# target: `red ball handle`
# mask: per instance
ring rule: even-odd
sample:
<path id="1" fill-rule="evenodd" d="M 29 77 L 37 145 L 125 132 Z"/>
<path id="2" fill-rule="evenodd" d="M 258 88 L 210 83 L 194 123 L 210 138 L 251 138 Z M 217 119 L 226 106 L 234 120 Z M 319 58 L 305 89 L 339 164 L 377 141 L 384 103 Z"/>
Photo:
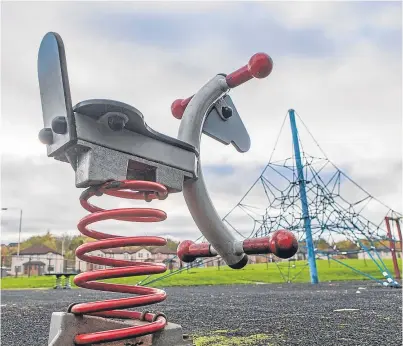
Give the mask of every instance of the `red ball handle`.
<path id="1" fill-rule="evenodd" d="M 273 62 L 270 56 L 264 53 L 257 53 L 251 57 L 248 64 L 233 72 L 226 77 L 226 81 L 229 87 L 232 88 L 236 87 L 248 81 L 253 78 L 261 79 L 267 77 L 271 72 L 273 68 Z"/>
<path id="2" fill-rule="evenodd" d="M 193 97 L 193 94 L 192 96 L 186 99 L 178 99 L 173 102 L 171 106 L 171 111 L 173 116 L 178 119 L 181 119 L 186 108 L 188 104 Z"/>
<path id="3" fill-rule="evenodd" d="M 262 79 L 268 76 L 272 72 L 273 66 L 273 62 L 270 56 L 265 53 L 256 53 L 249 60 L 248 64 L 233 72 L 226 76 L 226 81 L 229 88 L 233 88 L 238 86 L 254 78 Z M 178 99 L 173 102 L 171 106 L 171 111 L 174 117 L 178 119 L 181 119 L 186 108 L 193 96 L 185 99 Z"/>

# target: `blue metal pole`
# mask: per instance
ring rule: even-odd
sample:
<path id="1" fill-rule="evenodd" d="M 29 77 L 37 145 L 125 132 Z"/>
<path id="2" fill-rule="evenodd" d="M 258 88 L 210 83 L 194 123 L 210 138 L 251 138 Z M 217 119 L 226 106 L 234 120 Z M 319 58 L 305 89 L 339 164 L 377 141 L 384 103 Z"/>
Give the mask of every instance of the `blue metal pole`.
<path id="1" fill-rule="evenodd" d="M 305 232 L 306 236 L 306 243 L 307 249 L 308 261 L 310 272 L 311 283 L 315 284 L 318 283 L 318 277 L 315 258 L 315 253 L 313 243 L 311 227 L 311 218 L 310 220 L 308 205 L 306 193 L 305 182 L 301 157 L 299 145 L 298 134 L 295 118 L 294 109 L 289 109 L 289 115 L 291 127 L 295 157 L 298 175 L 298 179 L 301 201 L 304 223 Z"/>

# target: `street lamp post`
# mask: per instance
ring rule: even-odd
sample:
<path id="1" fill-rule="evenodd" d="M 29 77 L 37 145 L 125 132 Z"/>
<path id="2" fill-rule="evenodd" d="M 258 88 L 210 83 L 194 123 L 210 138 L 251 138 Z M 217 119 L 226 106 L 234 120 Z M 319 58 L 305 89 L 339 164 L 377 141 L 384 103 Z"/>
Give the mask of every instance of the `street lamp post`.
<path id="1" fill-rule="evenodd" d="M 62 243 L 62 272 L 65 272 L 65 267 L 64 252 L 64 243 L 65 239 L 63 236 Z"/>
<path id="2" fill-rule="evenodd" d="M 2 211 L 12 210 L 13 209 L 18 210 L 20 211 L 19 226 L 19 234 L 18 243 L 17 252 L 17 256 L 19 256 L 20 252 L 20 240 L 21 236 L 22 218 L 22 214 L 23 212 L 21 208 L 1 208 Z"/>

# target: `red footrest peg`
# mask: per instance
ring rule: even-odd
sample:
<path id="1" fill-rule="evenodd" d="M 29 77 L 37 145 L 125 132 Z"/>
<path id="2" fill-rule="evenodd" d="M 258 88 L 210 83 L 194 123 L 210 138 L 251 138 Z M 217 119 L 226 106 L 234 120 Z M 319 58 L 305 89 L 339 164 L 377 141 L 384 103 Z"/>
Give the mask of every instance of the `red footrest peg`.
<path id="1" fill-rule="evenodd" d="M 278 230 L 274 232 L 274 233 L 267 237 L 256 238 L 248 239 L 243 241 L 243 249 L 246 254 L 267 254 L 271 253 L 280 258 L 286 259 L 294 256 L 298 249 L 298 242 L 296 238 L 293 233 L 287 230 Z"/>
<path id="2" fill-rule="evenodd" d="M 243 250 L 245 254 L 273 254 L 280 258 L 286 259 L 294 256 L 298 249 L 298 242 L 293 233 L 287 230 L 278 230 L 266 237 L 247 239 L 242 242 Z M 177 250 L 177 254 L 180 260 L 187 263 L 193 262 L 196 258 L 203 257 L 213 257 L 217 256 L 217 253 L 210 243 L 201 243 L 197 244 L 190 240 L 187 240 L 180 243 Z"/>
<path id="3" fill-rule="evenodd" d="M 193 262 L 196 258 L 201 257 L 214 257 L 218 254 L 214 251 L 212 251 L 211 244 L 207 243 L 201 243 L 197 244 L 190 240 L 185 240 L 178 245 L 177 254 L 180 260 L 184 262 L 189 263 Z"/>

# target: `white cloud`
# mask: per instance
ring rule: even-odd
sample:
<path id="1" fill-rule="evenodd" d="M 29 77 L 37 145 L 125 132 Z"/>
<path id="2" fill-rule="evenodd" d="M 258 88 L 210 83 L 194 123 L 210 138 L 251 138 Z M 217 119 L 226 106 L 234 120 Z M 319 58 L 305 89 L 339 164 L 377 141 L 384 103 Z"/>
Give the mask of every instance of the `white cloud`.
<path id="1" fill-rule="evenodd" d="M 386 2 L 382 4 L 378 2 L 338 1 L 313 1 L 311 2 L 299 1 L 286 3 L 278 2 L 262 2 L 262 6 L 266 7 L 266 11 L 270 14 L 285 26 L 291 29 L 314 28 L 318 28 L 326 32 L 327 35 L 333 39 L 343 39 L 346 34 L 355 35 L 359 30 L 369 27 L 377 29 L 395 29 L 400 30 L 402 18 L 401 7 L 397 2 Z"/>
<path id="2" fill-rule="evenodd" d="M 203 11 L 207 13 L 238 4 L 202 3 L 159 4 L 148 7 L 143 3 L 93 4 L 71 3 L 3 3 L 2 28 L 2 132 L 0 143 L 4 157 L 2 164 L 2 205 L 20 205 L 24 210 L 24 229 L 28 232 L 46 232 L 47 227 L 59 232 L 75 232 L 76 221 L 87 213 L 78 206 L 79 190 L 74 188 L 74 175 L 69 165 L 46 158 L 45 149 L 36 138 L 42 125 L 40 100 L 36 72 L 37 51 L 43 35 L 49 31 L 60 32 L 65 43 L 73 103 L 92 98 L 109 98 L 129 103 L 142 111 L 148 124 L 156 130 L 175 137 L 180 123 L 170 115 L 170 106 L 173 99 L 188 97 L 217 72 L 230 72 L 246 63 L 249 57 L 235 51 L 231 42 L 236 39 L 236 33 L 229 37 L 200 35 L 200 40 L 175 51 L 129 41 L 123 37 L 115 41 L 97 34 L 97 30 L 85 23 L 95 5 L 101 11 L 172 11 Z M 369 40 L 358 37 L 354 45 L 347 44 L 337 55 L 319 58 L 306 56 L 274 56 L 274 71 L 267 80 L 254 80 L 231 93 L 251 137 L 252 147 L 249 153 L 241 154 L 208 138 L 203 138 L 202 155 L 204 164 L 234 164 L 239 168 L 231 176 L 206 175 L 207 182 L 221 216 L 233 206 L 257 177 L 257 166 L 266 164 L 287 109 L 295 108 L 331 160 L 341 167 L 348 165 L 354 179 L 369 185 L 365 188 L 381 193 L 383 184 L 395 179 L 396 190 L 384 195 L 394 208 L 401 208 L 401 182 L 394 177 L 401 174 L 401 166 L 395 164 L 401 160 L 401 60 L 395 53 L 380 49 Z M 398 15 L 387 6 L 375 15 L 359 16 L 345 4 L 328 3 L 300 4 L 260 3 L 283 24 L 293 29 L 315 27 L 325 31 L 331 41 L 350 38 L 358 29 L 369 25 L 374 29 L 399 28 Z M 118 225 L 128 234 L 142 234 L 138 230 L 181 236 L 197 237 L 198 233 L 181 196 L 177 195 L 158 205 L 168 212 L 168 221 L 155 225 Z M 276 151 L 276 158 L 292 156 L 288 121 Z M 3 239 L 16 240 L 9 222 L 3 229 Z M 307 139 L 308 152 L 316 150 L 314 144 Z M 30 156 L 36 157 L 36 161 L 26 160 Z M 376 181 L 376 189 L 371 184 Z"/>

